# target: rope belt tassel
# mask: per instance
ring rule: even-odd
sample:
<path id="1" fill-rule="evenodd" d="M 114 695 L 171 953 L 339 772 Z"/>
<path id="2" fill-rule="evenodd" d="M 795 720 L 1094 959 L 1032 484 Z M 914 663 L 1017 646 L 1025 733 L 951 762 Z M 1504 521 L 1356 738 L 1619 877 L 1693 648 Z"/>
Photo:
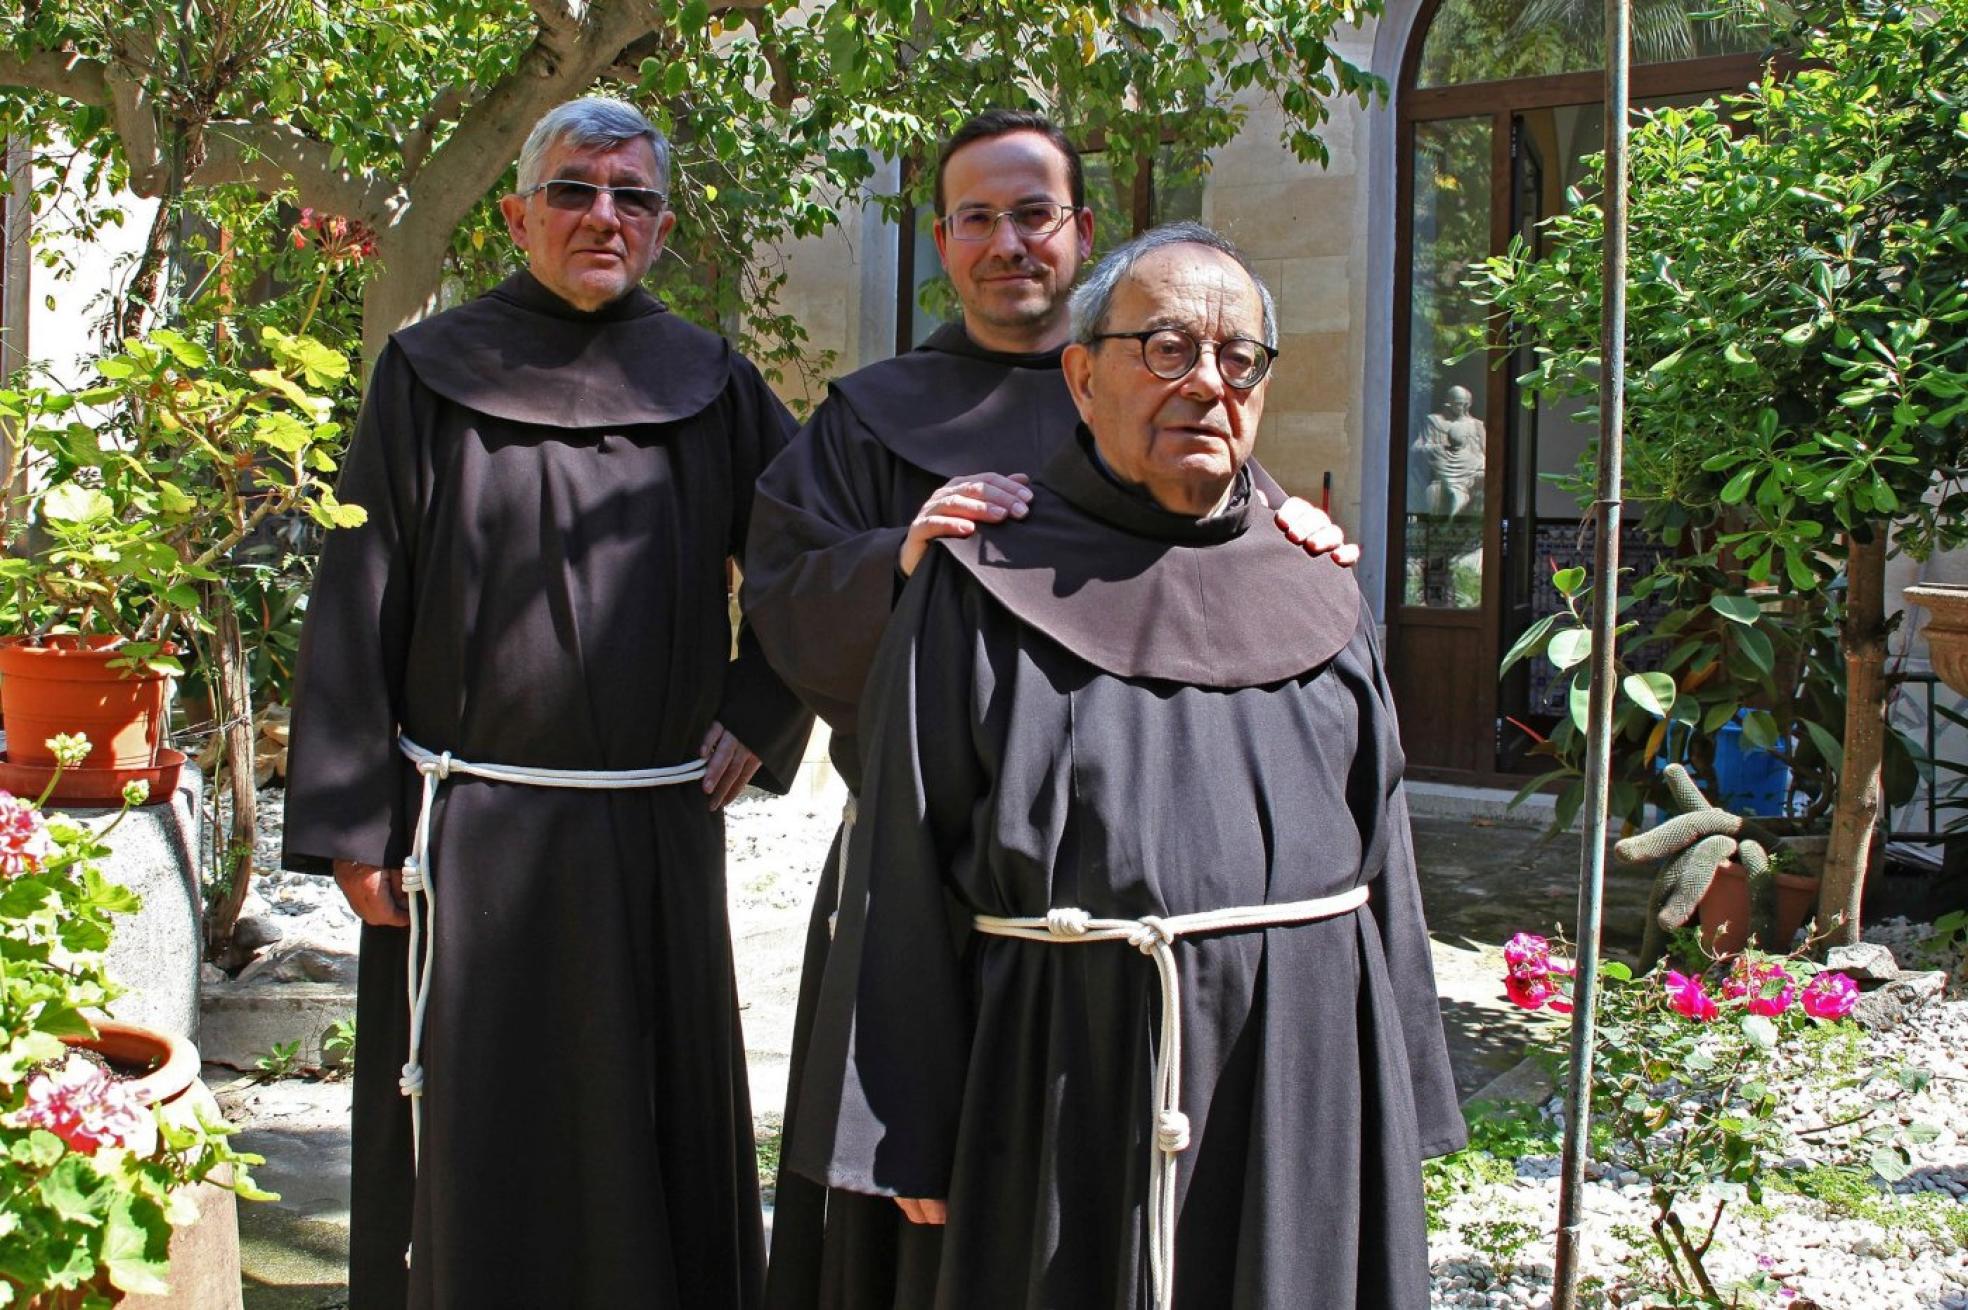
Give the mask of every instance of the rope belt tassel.
<path id="1" fill-rule="evenodd" d="M 1150 1270 L 1158 1310 L 1173 1310 L 1175 1250 L 1176 1157 L 1190 1145 L 1190 1122 L 1181 1109 L 1181 985 L 1173 946 L 1184 937 L 1198 933 L 1240 931 L 1295 925 L 1349 914 L 1367 903 L 1369 890 L 1363 885 L 1332 896 L 1296 902 L 1230 908 L 1179 915 L 1120 919 L 1096 918 L 1079 908 L 1057 907 L 1042 917 L 975 916 L 975 930 L 989 935 L 1056 944 L 1126 942 L 1154 961 L 1160 985 L 1161 1015 L 1159 1041 L 1153 1066 L 1154 1148 L 1150 1161 L 1148 1235 Z"/>
<path id="2" fill-rule="evenodd" d="M 399 749 L 416 767 L 422 779 L 421 800 L 409 854 L 402 864 L 402 886 L 408 909 L 407 988 L 410 1026 L 407 1056 L 399 1081 L 400 1092 L 410 1099 L 414 1169 L 421 1163 L 421 1105 L 426 1078 L 420 1059 L 433 970 L 435 934 L 436 891 L 430 877 L 430 829 L 435 801 L 440 785 L 454 774 L 525 786 L 587 790 L 632 790 L 677 785 L 702 779 L 708 770 L 705 760 L 634 770 L 573 770 L 473 763 L 454 758 L 449 751 L 431 752 L 405 736 L 398 737 Z"/>

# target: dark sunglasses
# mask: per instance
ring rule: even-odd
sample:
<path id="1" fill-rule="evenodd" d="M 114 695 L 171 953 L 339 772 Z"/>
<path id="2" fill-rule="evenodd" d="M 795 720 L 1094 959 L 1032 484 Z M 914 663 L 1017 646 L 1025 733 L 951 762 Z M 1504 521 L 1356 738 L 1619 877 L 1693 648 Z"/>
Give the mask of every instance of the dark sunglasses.
<path id="1" fill-rule="evenodd" d="M 590 210 L 600 193 L 609 193 L 617 214 L 639 218 L 651 217 L 662 212 L 666 199 L 664 192 L 652 188 L 629 186 L 606 186 L 570 179 L 551 179 L 520 193 L 522 199 L 543 191 L 549 207 L 563 211 L 584 212 Z"/>

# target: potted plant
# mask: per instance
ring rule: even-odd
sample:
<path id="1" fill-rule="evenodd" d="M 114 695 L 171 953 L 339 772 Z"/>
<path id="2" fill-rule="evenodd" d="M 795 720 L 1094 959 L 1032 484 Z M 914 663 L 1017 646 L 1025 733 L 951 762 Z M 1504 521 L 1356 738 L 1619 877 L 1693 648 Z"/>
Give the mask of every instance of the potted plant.
<path id="1" fill-rule="evenodd" d="M 196 1054 L 177 1040 L 111 1023 L 100 1015 L 117 994 L 103 963 L 115 915 L 136 909 L 135 895 L 103 878 L 99 866 L 118 817 L 99 830 L 0 792 L 0 1122 L 0 1211 L 8 1220 L 0 1255 L 0 1301 L 43 1308 L 113 1304 L 125 1294 L 155 1294 L 221 1281 L 229 1259 L 236 1293 L 236 1235 L 231 1228 L 228 1192 L 260 1198 L 245 1168 L 260 1161 L 230 1148 L 227 1128 L 195 1084 Z M 87 743 L 63 743 L 57 760 L 81 758 Z M 193 1266 L 199 1259 L 221 1264 L 217 1279 Z M 144 789 L 133 785 L 123 807 L 142 802 Z"/>
<path id="2" fill-rule="evenodd" d="M 361 523 L 362 510 L 336 502 L 331 483 L 340 432 L 331 395 L 349 376 L 348 358 L 305 334 L 333 261 L 324 261 L 316 297 L 296 333 L 265 324 L 251 358 L 214 326 L 203 341 L 177 329 L 161 328 L 96 361 L 99 384 L 78 394 L 39 384 L 0 391 L 0 417 L 13 429 L 19 467 L 7 470 L 6 483 L 30 488 L 7 515 L 0 584 L 10 584 L 17 634 L 0 642 L 0 713 L 12 729 L 6 763 L 15 767 L 14 785 L 36 787 L 54 774 L 54 762 L 40 743 L 61 733 L 86 732 L 96 745 L 87 761 L 65 774 L 57 800 L 100 803 L 113 800 L 125 781 L 157 766 L 165 750 L 167 680 L 183 671 L 182 646 L 212 636 L 235 617 L 228 589 L 238 549 L 269 520 L 299 511 L 326 528 Z"/>

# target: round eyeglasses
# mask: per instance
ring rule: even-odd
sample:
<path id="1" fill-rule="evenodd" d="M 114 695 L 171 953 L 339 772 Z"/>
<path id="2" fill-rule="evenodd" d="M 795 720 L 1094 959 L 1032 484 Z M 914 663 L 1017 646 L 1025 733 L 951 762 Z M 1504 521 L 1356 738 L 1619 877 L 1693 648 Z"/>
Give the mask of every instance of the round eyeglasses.
<path id="1" fill-rule="evenodd" d="M 941 221 L 947 235 L 952 239 L 968 242 L 981 242 L 991 238 L 1001 220 L 1009 218 L 1016 233 L 1022 238 L 1035 240 L 1049 236 L 1066 224 L 1077 211 L 1077 207 L 1050 202 L 1031 202 L 1008 209 L 995 211 L 982 208 L 961 209 L 946 216 Z"/>
<path id="2" fill-rule="evenodd" d="M 1201 341 L 1184 328 L 1167 327 L 1134 332 L 1109 332 L 1092 334 L 1091 341 L 1122 339 L 1138 342 L 1143 365 L 1158 378 L 1174 381 L 1187 376 L 1197 364 L 1206 345 L 1215 352 L 1218 371 L 1227 385 L 1238 390 L 1248 390 L 1263 380 L 1279 351 L 1256 340 L 1239 336 L 1216 342 Z"/>
<path id="3" fill-rule="evenodd" d="M 571 179 L 551 179 L 519 193 L 522 199 L 543 191 L 549 207 L 563 211 L 584 212 L 590 210 L 601 192 L 609 193 L 617 214 L 640 219 L 655 216 L 662 211 L 667 196 L 661 191 L 651 188 L 632 186 L 607 186 Z"/>

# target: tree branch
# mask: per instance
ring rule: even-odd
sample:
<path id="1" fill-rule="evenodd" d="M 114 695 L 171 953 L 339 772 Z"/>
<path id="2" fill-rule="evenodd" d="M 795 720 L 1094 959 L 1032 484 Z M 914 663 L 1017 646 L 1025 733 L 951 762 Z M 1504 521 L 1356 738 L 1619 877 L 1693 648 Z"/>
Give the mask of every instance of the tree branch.
<path id="1" fill-rule="evenodd" d="M 527 0 L 528 6 L 539 20 L 543 30 L 561 34 L 571 34 L 578 31 L 587 18 L 589 7 L 588 0 Z"/>
<path id="2" fill-rule="evenodd" d="M 420 219 L 449 231 L 505 172 L 539 116 L 559 103 L 584 93 L 625 49 L 662 24 L 661 12 L 651 0 L 592 0 L 576 36 L 559 43 L 545 27 L 511 72 L 463 112 L 453 133 L 428 156 L 412 191 Z"/>
<path id="3" fill-rule="evenodd" d="M 423 115 L 414 129 L 406 136 L 402 149 L 404 163 L 400 181 L 406 186 L 413 180 L 428 155 L 438 125 L 445 121 L 457 118 L 469 103 L 465 94 L 459 87 L 452 85 L 441 90 Z"/>
<path id="4" fill-rule="evenodd" d="M 216 119 L 206 127 L 207 156 L 189 180 L 202 186 L 241 182 L 269 195 L 291 187 L 303 205 L 362 220 L 374 227 L 382 227 L 400 204 L 398 189 L 380 175 L 355 173 L 333 163 L 331 148 L 289 125 Z"/>
<path id="5" fill-rule="evenodd" d="M 54 51 L 38 51 L 25 55 L 0 51 L 0 85 L 39 90 L 84 104 L 107 107 L 111 101 L 104 65 L 97 60 L 84 58 L 72 52 Z"/>
<path id="6" fill-rule="evenodd" d="M 112 118 L 129 167 L 131 190 L 139 196 L 156 198 L 169 185 L 170 166 L 162 157 L 157 113 L 141 80 L 119 64 L 111 64 L 103 73 L 109 93 Z"/>

